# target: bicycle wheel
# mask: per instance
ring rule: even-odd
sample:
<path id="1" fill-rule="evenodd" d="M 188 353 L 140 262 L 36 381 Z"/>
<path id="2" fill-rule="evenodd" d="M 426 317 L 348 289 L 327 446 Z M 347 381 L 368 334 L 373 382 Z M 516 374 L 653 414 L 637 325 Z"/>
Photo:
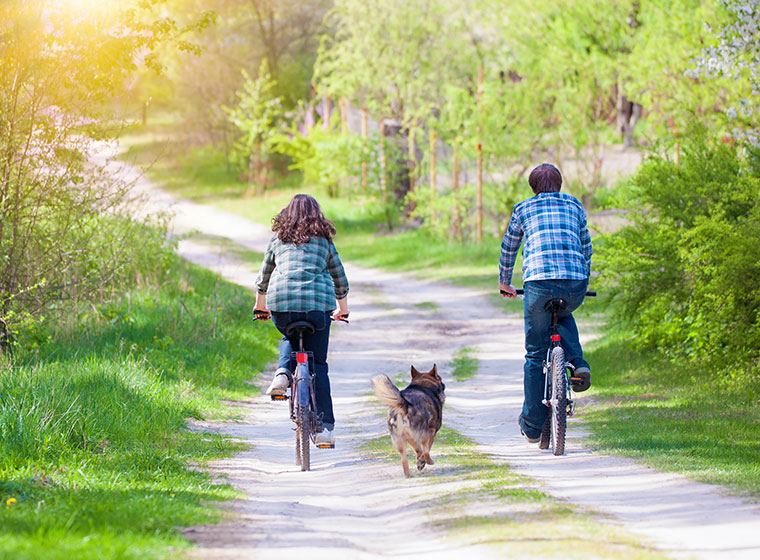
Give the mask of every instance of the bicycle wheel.
<path id="1" fill-rule="evenodd" d="M 552 350 L 552 362 L 551 373 L 552 377 L 551 416 L 551 434 L 553 455 L 558 456 L 564 454 L 566 430 L 567 400 L 567 381 L 565 359 L 564 351 L 561 347 L 557 347 Z"/>
<path id="2" fill-rule="evenodd" d="M 310 413 L 307 407 L 298 406 L 296 416 L 296 449 L 297 459 L 300 458 L 300 466 L 302 471 L 306 471 L 310 470 Z"/>

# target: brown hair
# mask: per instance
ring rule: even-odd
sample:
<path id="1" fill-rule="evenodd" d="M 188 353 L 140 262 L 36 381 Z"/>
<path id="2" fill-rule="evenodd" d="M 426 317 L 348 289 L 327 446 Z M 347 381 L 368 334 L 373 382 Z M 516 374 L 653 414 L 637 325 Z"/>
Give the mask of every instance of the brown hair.
<path id="1" fill-rule="evenodd" d="M 562 177 L 560 171 L 553 165 L 546 163 L 542 163 L 533 170 L 529 177 L 529 184 L 535 194 L 550 192 L 559 192 L 562 184 Z"/>
<path id="2" fill-rule="evenodd" d="M 291 201 L 273 220 L 272 230 L 282 242 L 298 245 L 309 242 L 312 237 L 323 237 L 330 243 L 336 230 L 333 224 L 325 218 L 317 201 L 311 196 L 303 194 L 297 194 Z"/>

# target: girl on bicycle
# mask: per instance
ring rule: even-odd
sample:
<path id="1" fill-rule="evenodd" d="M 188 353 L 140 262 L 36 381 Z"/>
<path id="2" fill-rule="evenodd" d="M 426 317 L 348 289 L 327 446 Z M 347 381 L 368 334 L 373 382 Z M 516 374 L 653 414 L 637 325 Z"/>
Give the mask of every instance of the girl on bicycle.
<path id="1" fill-rule="evenodd" d="M 297 339 L 290 340 L 285 336 L 286 326 L 295 321 L 310 321 L 315 327 L 315 333 L 304 336 L 304 348 L 313 353 L 316 406 L 321 414 L 324 430 L 318 434 L 316 443 L 334 444 L 334 418 L 328 373 L 327 355 L 331 314 L 336 321 L 346 319 L 349 315 L 347 300 L 348 284 L 344 269 L 332 239 L 336 232 L 334 225 L 325 218 L 317 201 L 309 195 L 299 194 L 273 219 L 273 236 L 267 248 L 256 283 L 257 293 L 254 313 L 269 314 L 278 330 L 283 333 L 277 370 L 266 394 L 284 394 L 289 386 L 295 366 L 291 353 L 298 343 Z M 339 309 L 334 315 L 336 300 Z"/>

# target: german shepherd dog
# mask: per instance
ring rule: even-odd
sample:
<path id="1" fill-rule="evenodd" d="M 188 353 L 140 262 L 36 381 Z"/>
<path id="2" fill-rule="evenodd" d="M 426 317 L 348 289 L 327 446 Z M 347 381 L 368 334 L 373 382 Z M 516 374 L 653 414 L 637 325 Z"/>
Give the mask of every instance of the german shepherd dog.
<path id="1" fill-rule="evenodd" d="M 388 425 L 392 443 L 401 456 L 402 467 L 406 477 L 411 476 L 406 455 L 406 445 L 408 444 L 415 450 L 417 458 L 417 469 L 422 470 L 426 464 L 432 465 L 435 461 L 429 456 L 434 439 L 442 424 L 442 410 L 445 399 L 445 386 L 438 374 L 436 364 L 429 372 L 419 372 L 413 365 L 411 369 L 412 381 L 406 388 L 400 391 L 386 375 L 377 375 L 372 378 L 373 390 L 380 401 L 389 406 Z"/>

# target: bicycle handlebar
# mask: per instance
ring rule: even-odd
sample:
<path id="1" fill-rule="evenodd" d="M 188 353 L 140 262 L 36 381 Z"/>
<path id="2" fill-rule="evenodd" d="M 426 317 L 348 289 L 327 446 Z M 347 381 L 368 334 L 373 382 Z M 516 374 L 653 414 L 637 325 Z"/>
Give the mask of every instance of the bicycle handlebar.
<path id="1" fill-rule="evenodd" d="M 590 297 L 594 297 L 597 295 L 596 291 L 587 291 L 585 295 L 585 296 Z M 524 289 L 515 289 L 516 295 L 524 295 Z M 500 294 L 503 295 L 507 295 L 507 292 L 503 290 L 500 290 Z"/>
<path id="2" fill-rule="evenodd" d="M 271 318 L 271 312 L 266 312 L 259 310 L 253 310 L 254 316 L 253 321 L 259 320 L 266 321 Z M 349 323 L 348 319 L 336 319 L 331 316 L 329 320 L 336 322 L 340 321 L 341 322 Z"/>

